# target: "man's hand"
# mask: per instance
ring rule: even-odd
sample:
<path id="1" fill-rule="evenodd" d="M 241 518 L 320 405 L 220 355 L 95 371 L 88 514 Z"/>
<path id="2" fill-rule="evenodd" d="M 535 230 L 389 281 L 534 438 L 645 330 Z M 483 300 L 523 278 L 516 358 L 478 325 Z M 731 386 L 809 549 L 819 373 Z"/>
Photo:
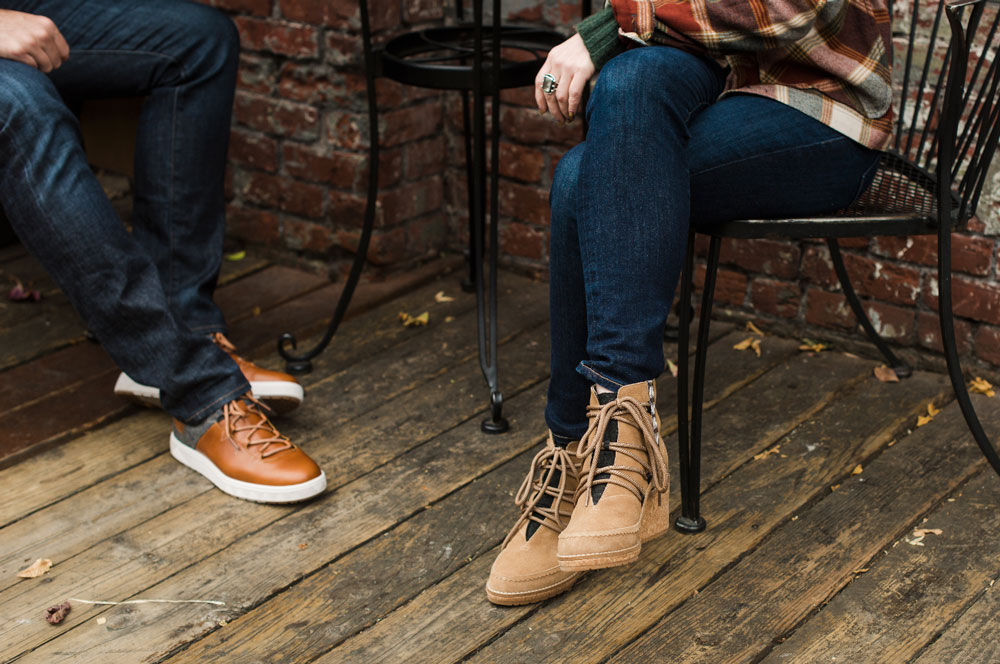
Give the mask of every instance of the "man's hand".
<path id="1" fill-rule="evenodd" d="M 59 67 L 69 56 L 69 46 L 55 24 L 48 17 L 9 10 L 0 10 L 0 58 L 15 60 L 36 68 L 47 73 Z"/>
<path id="2" fill-rule="evenodd" d="M 587 82 L 594 75 L 595 67 L 580 35 L 577 34 L 557 46 L 551 49 L 535 80 L 535 98 L 540 112 L 550 111 L 555 120 L 563 122 L 572 120 L 578 111 L 582 93 Z M 541 89 L 543 78 L 546 74 L 550 74 L 556 79 L 557 87 L 553 94 L 544 94 Z"/>

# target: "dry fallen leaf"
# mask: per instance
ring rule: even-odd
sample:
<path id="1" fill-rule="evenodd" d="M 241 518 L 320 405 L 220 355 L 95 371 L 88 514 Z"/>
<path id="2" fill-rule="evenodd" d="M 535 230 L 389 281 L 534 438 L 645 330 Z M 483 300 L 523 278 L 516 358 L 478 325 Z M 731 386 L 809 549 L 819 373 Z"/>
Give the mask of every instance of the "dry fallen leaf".
<path id="1" fill-rule="evenodd" d="M 400 312 L 397 317 L 405 327 L 411 327 L 426 326 L 429 321 L 429 312 L 425 312 L 415 317 L 405 312 Z"/>
<path id="2" fill-rule="evenodd" d="M 254 306 L 252 310 L 252 315 L 255 317 L 260 316 L 262 312 L 262 310 L 260 306 Z"/>
<path id="3" fill-rule="evenodd" d="M 995 392 L 991 383 L 980 377 L 976 377 L 969 383 L 969 390 L 974 393 L 978 393 L 983 394 L 990 398 L 995 397 Z"/>
<path id="4" fill-rule="evenodd" d="M 46 609 L 46 621 L 54 625 L 61 623 L 64 620 L 71 609 L 70 603 L 67 601 L 59 605 L 50 607 Z"/>
<path id="5" fill-rule="evenodd" d="M 874 368 L 873 373 L 878 380 L 882 382 L 899 382 L 899 378 L 894 370 L 885 365 L 881 365 Z"/>
<path id="6" fill-rule="evenodd" d="M 776 445 L 771 448 L 754 456 L 753 459 L 754 461 L 761 460 L 767 457 L 775 454 L 779 454 L 780 450 L 780 445 Z"/>
<path id="7" fill-rule="evenodd" d="M 820 352 L 829 348 L 829 346 L 825 344 L 806 338 L 802 338 L 802 343 L 797 349 L 801 351 Z"/>
<path id="8" fill-rule="evenodd" d="M 107 618 L 103 616 L 96 618 L 96 623 L 99 625 L 103 625 L 107 622 Z"/>
<path id="9" fill-rule="evenodd" d="M 450 296 L 445 295 L 444 290 L 437 292 L 434 297 L 435 301 L 439 303 L 444 303 L 454 301 L 455 298 Z"/>
<path id="10" fill-rule="evenodd" d="M 754 351 L 757 357 L 761 357 L 762 352 L 761 349 L 761 340 L 755 338 L 751 343 L 751 347 Z"/>
<path id="11" fill-rule="evenodd" d="M 914 546 L 925 546 L 923 539 L 929 534 L 941 535 L 944 532 L 940 529 L 913 529 L 913 538 L 904 538 L 907 544 Z"/>
<path id="12" fill-rule="evenodd" d="M 732 349 L 743 351 L 741 350 L 746 350 L 751 347 L 754 340 L 752 337 L 749 337 L 734 345 Z"/>
<path id="13" fill-rule="evenodd" d="M 237 262 L 243 260 L 246 256 L 246 250 L 240 250 L 225 255 L 225 259 L 228 261 Z"/>
<path id="14" fill-rule="evenodd" d="M 857 475 L 862 473 L 863 472 L 863 468 L 861 464 L 857 464 L 853 470 L 852 469 L 851 475 Z"/>
<path id="15" fill-rule="evenodd" d="M 940 409 L 934 407 L 933 403 L 928 404 L 927 412 L 928 410 L 928 415 L 932 417 L 936 416 L 940 411 Z"/>
<path id="16" fill-rule="evenodd" d="M 838 484 L 834 484 L 836 485 L 831 485 L 830 489 L 831 491 L 835 491 L 842 485 Z"/>
<path id="17" fill-rule="evenodd" d="M 751 332 L 758 335 L 762 336 L 766 336 L 764 332 L 757 327 L 752 321 L 748 321 L 746 325 L 746 329 Z"/>
<path id="18" fill-rule="evenodd" d="M 667 367 L 673 377 L 676 378 L 678 374 L 678 368 L 676 364 L 672 360 L 668 359 L 667 362 Z"/>
<path id="19" fill-rule="evenodd" d="M 454 321 L 454 316 L 453 316 L 450 315 L 445 317 L 444 322 L 447 323 Z"/>
<path id="20" fill-rule="evenodd" d="M 921 427 L 931 422 L 933 418 L 930 416 L 920 415 L 922 416 L 918 416 L 916 427 Z"/>
<path id="21" fill-rule="evenodd" d="M 13 288 L 8 293 L 8 300 L 15 302 L 38 301 L 42 298 L 40 291 L 27 289 L 23 285 L 19 279 Z"/>
<path id="22" fill-rule="evenodd" d="M 52 566 L 52 561 L 47 559 L 37 559 L 33 564 L 18 573 L 17 576 L 23 578 L 34 578 L 44 575 Z"/>

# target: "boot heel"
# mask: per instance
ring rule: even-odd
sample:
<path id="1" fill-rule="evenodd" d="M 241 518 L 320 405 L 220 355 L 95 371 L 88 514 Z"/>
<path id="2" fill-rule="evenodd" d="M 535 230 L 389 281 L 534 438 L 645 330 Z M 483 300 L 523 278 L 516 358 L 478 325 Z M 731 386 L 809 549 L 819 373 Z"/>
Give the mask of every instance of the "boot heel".
<path id="1" fill-rule="evenodd" d="M 639 534 L 641 542 L 646 542 L 662 534 L 669 529 L 670 524 L 669 495 L 669 490 L 659 495 L 654 486 L 649 486 L 644 502 Z"/>

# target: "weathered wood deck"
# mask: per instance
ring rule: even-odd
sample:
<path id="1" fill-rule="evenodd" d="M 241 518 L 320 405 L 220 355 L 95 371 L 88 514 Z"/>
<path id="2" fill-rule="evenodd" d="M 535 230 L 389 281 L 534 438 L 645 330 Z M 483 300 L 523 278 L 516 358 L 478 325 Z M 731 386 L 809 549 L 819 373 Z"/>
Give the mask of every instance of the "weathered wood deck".
<path id="1" fill-rule="evenodd" d="M 78 341 L 82 330 L 52 289 L 38 305 L 4 305 L 0 330 L 0 448 L 9 460 L 0 474 L 0 660 L 20 662 L 124 663 L 545 662 L 916 662 L 920 664 L 1000 661 L 995 627 L 1000 619 L 1000 484 L 975 450 L 943 376 L 923 372 L 895 385 L 872 378 L 873 362 L 835 352 L 803 353 L 795 340 L 767 336 L 761 357 L 731 348 L 748 334 L 727 324 L 714 325 L 707 393 L 703 507 L 710 528 L 696 537 L 671 533 L 645 545 L 638 564 L 592 573 L 563 597 L 536 606 L 497 608 L 486 602 L 483 586 L 493 556 L 516 515 L 512 497 L 545 433 L 542 416 L 547 378 L 547 293 L 545 285 L 507 274 L 502 277 L 501 374 L 512 431 L 499 437 L 480 433 L 486 396 L 476 359 L 474 300 L 458 289 L 455 275 L 430 281 L 351 319 L 305 381 L 305 406 L 278 424 L 326 467 L 331 489 L 316 501 L 289 507 L 257 505 L 227 497 L 167 454 L 168 416 L 120 404 L 109 392 L 116 372 L 97 345 Z M 234 340 L 267 365 L 279 366 L 272 345 L 278 331 L 314 326 L 335 287 L 307 275 L 249 260 L 229 265 L 219 299 L 232 322 Z M 216 600 L 226 604 L 89 605 L 75 601 L 66 621 L 55 627 L 44 620 L 45 609 L 70 598 L 122 601 L 135 599 Z M 672 433 L 675 378 L 659 381 L 664 430 Z M 32 262 L 9 253 L 0 257 L 0 270 L 28 280 Z M 975 398 L 990 430 L 1000 430 L 1000 399 Z M 16 573 L 38 557 L 56 564 L 40 579 L 18 579 Z M 396 319 L 399 311 L 431 313 L 427 328 L 403 328 Z M 915 427 L 930 402 L 943 408 L 929 425 Z M 913 529 L 941 529 L 919 539 Z M 442 289 L 455 300 L 435 302 Z"/>

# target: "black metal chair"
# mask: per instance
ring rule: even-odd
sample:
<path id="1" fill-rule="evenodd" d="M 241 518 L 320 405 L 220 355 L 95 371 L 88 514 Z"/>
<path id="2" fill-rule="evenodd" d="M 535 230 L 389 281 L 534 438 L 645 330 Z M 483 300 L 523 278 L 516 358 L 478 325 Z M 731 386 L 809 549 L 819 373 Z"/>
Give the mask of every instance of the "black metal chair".
<path id="1" fill-rule="evenodd" d="M 894 78 L 901 78 L 894 141 L 884 153 L 875 180 L 859 201 L 841 213 L 823 218 L 734 221 L 709 225 L 693 220 L 681 282 L 680 319 L 678 426 L 682 512 L 674 526 L 682 532 L 700 532 L 706 525 L 699 512 L 700 452 L 706 354 L 713 296 L 722 238 L 825 238 L 843 291 L 860 325 L 901 378 L 910 375 L 910 368 L 898 360 L 873 327 L 851 285 L 840 254 L 837 237 L 937 234 L 938 242 L 939 309 L 943 343 L 949 375 L 962 412 L 975 439 L 991 466 L 1000 474 L 1000 457 L 983 430 L 969 397 L 956 347 L 952 308 L 951 277 L 951 232 L 964 230 L 975 210 L 1000 139 L 1000 56 L 989 63 L 999 21 L 996 0 L 962 0 L 949 4 L 939 0 L 913 0 L 908 33 L 897 35 L 908 40 L 905 49 L 894 49 Z M 698 232 L 711 236 L 702 298 L 691 400 L 690 431 L 688 417 L 688 353 L 695 237 Z M 929 35 L 918 31 L 924 11 L 933 16 Z M 939 30 L 947 24 L 951 30 L 947 39 Z M 937 48 L 939 38 L 948 44 Z"/>
<path id="2" fill-rule="evenodd" d="M 291 373 L 309 373 L 312 360 L 323 351 L 335 334 L 351 299 L 366 258 L 374 218 L 377 193 L 379 148 L 375 78 L 382 76 L 404 84 L 437 89 L 462 91 L 466 162 L 469 196 L 469 276 L 462 287 L 477 294 L 479 363 L 490 391 L 491 415 L 481 425 L 486 433 L 503 433 L 509 426 L 502 414 L 503 399 L 497 373 L 498 180 L 500 111 L 499 92 L 503 89 L 531 85 L 550 48 L 567 38 L 559 32 L 529 27 L 502 25 L 500 0 L 493 0 L 491 24 L 484 25 L 482 0 L 472 0 L 472 23 L 465 23 L 462 0 L 456 0 L 457 26 L 439 27 L 400 34 L 379 47 L 372 44 L 367 0 L 361 0 L 360 9 L 370 135 L 368 189 L 364 223 L 355 259 L 328 328 L 316 347 L 300 354 L 294 353 L 297 345 L 294 335 L 286 333 L 279 339 L 278 349 Z M 491 167 L 486 171 L 486 113 L 485 98 L 492 98 Z M 484 277 L 484 257 L 487 213 L 485 194 L 489 191 L 489 277 Z M 583 0 L 583 15 L 590 14 L 590 0 Z"/>

